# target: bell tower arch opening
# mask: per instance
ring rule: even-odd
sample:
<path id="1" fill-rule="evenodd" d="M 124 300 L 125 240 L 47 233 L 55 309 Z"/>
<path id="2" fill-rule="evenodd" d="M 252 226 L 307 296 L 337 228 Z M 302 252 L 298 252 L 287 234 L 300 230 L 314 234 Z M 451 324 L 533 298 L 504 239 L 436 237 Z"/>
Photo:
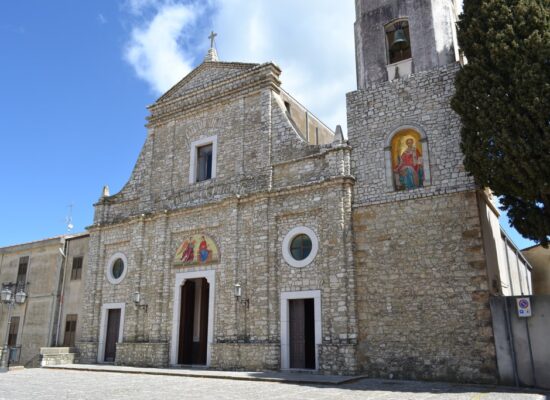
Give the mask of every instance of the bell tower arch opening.
<path id="1" fill-rule="evenodd" d="M 384 27 L 386 38 L 386 43 L 388 64 L 392 64 L 412 58 L 408 19 L 399 19 L 389 23 Z"/>
<path id="2" fill-rule="evenodd" d="M 357 80 L 359 89 L 366 89 L 369 83 L 387 81 L 403 78 L 417 72 L 426 71 L 453 63 L 457 61 L 455 24 L 460 3 L 448 0 L 434 0 L 427 2 L 419 2 L 415 0 L 390 0 L 384 1 L 356 0 L 356 18 L 355 27 Z"/>

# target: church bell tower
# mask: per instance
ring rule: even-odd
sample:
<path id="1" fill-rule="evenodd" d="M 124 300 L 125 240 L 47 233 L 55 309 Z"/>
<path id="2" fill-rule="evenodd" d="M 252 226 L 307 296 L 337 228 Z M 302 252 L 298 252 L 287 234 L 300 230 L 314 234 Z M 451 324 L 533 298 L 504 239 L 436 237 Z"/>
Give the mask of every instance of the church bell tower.
<path id="1" fill-rule="evenodd" d="M 374 377 L 455 381 L 495 382 L 497 376 L 495 349 L 492 336 L 487 263 L 481 223 L 488 206 L 463 166 L 460 145 L 460 120 L 449 105 L 454 92 L 454 77 L 459 68 L 455 26 L 459 4 L 452 0 L 356 0 L 355 36 L 358 90 L 347 94 L 348 137 L 352 150 L 352 173 L 355 178 L 353 205 L 354 253 L 357 291 L 357 361 L 359 370 Z"/>

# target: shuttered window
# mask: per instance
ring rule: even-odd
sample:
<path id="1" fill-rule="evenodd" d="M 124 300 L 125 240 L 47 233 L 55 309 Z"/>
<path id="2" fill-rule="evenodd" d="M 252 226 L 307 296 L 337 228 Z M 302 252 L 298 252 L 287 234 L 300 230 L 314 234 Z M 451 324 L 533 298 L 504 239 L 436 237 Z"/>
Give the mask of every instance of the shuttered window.
<path id="1" fill-rule="evenodd" d="M 71 275 L 71 280 L 80 280 L 81 278 L 82 269 L 83 261 L 83 257 L 74 257 L 73 259 Z"/>
<path id="2" fill-rule="evenodd" d="M 8 340 L 8 346 L 16 346 L 17 344 L 17 339 L 19 326 L 20 318 L 21 317 L 15 316 L 13 317 L 12 317 L 10 321 L 11 321 L 9 329 Z"/>
<path id="3" fill-rule="evenodd" d="M 29 257 L 27 256 L 25 257 L 21 257 L 19 260 L 19 264 L 17 278 L 17 282 L 18 286 L 24 286 L 26 283 L 27 270 L 28 270 Z"/>
<path id="4" fill-rule="evenodd" d="M 68 314 L 66 317 L 65 331 L 64 336 L 63 346 L 70 347 L 74 347 L 75 343 L 75 338 L 77 319 L 77 314 Z"/>

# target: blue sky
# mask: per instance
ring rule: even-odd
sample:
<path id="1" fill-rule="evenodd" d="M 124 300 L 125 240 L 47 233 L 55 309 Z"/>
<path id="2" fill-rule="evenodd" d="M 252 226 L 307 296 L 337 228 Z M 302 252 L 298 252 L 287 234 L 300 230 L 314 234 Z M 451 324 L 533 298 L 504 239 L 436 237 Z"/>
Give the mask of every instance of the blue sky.
<path id="1" fill-rule="evenodd" d="M 99 198 L 103 185 L 109 185 L 112 194 L 120 190 L 128 178 L 145 138 L 146 107 L 201 62 L 208 48 L 208 34 L 212 28 L 219 34 L 216 43 L 220 58 L 225 61 L 274 62 L 281 66 L 283 86 L 330 126 L 345 125 L 345 93 L 355 89 L 355 70 L 353 33 L 354 5 L 351 0 L 334 5 L 332 0 L 277 1 L 265 0 L 207 0 L 197 1 L 153 0 L 103 0 L 85 1 L 63 0 L 22 0 L 3 2 L 0 16 L 0 47 L 2 63 L 0 78 L 1 145 L 0 164 L 0 246 L 36 240 L 65 233 L 67 215 L 72 204 L 73 232 L 80 232 L 93 221 L 93 203 Z M 521 248 L 531 243 L 519 240 L 517 233 L 509 232 Z"/>

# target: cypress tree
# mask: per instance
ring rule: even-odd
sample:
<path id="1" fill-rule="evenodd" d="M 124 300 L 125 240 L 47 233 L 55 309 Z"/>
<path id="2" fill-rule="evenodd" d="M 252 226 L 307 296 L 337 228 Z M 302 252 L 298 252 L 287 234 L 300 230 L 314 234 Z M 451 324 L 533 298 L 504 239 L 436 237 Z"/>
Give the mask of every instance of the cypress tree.
<path id="1" fill-rule="evenodd" d="M 461 142 L 465 167 L 480 187 L 489 187 L 500 199 L 501 209 L 507 212 L 512 226 L 523 236 L 547 246 L 550 238 L 550 0 L 465 0 L 463 13 L 458 24 L 458 40 L 467 62 L 456 77 L 456 93 L 452 101 L 452 107 L 462 119 Z"/>

